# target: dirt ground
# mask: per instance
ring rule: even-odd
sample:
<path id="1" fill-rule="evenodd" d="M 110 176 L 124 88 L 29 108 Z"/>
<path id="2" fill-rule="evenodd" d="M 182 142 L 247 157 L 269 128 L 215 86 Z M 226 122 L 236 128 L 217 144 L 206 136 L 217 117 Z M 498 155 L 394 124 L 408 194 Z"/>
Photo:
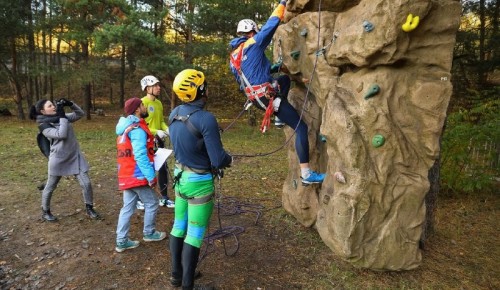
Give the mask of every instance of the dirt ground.
<path id="1" fill-rule="evenodd" d="M 498 233 L 493 224 L 499 220 L 494 208 L 484 209 L 485 220 L 493 225 L 484 230 L 459 220 L 461 235 L 466 241 L 450 239 L 442 233 L 431 239 L 429 248 L 424 251 L 424 264 L 419 270 L 397 273 L 380 273 L 353 268 L 347 263 L 338 259 L 321 241 L 313 229 L 306 229 L 295 223 L 294 219 L 283 212 L 278 199 L 252 200 L 223 198 L 224 211 L 230 211 L 232 215 L 214 213 L 210 232 L 212 236 L 202 251 L 203 257 L 199 267 L 203 274 L 199 282 L 214 286 L 218 289 L 368 289 L 459 289 L 458 285 L 465 283 L 463 289 L 498 289 L 498 267 L 491 272 L 493 265 L 487 266 L 489 254 L 494 262 L 498 256 L 498 240 L 487 231 Z M 40 196 L 36 190 L 29 192 L 12 187 L 4 181 L 0 182 L 0 249 L 0 289 L 171 289 L 169 282 L 169 253 L 167 249 L 167 240 L 151 243 L 142 242 L 138 248 L 120 253 L 114 251 L 114 233 L 121 202 L 121 196 L 114 186 L 104 180 L 94 180 L 98 203 L 97 208 L 104 220 L 94 221 L 85 216 L 81 202 L 81 195 L 76 181 L 70 178 L 63 180 L 53 200 L 53 211 L 60 220 L 54 223 L 42 222 L 38 205 Z M 170 231 L 174 210 L 161 207 L 157 219 L 157 229 Z M 143 212 L 137 210 L 132 219 L 131 237 L 141 239 Z M 472 218 L 476 217 L 469 206 L 458 202 L 448 205 L 446 210 L 461 209 Z M 218 222 L 219 216 L 227 236 L 224 243 L 214 235 L 219 227 Z M 477 242 L 469 241 L 479 237 Z"/>
<path id="2" fill-rule="evenodd" d="M 114 242 L 117 217 L 122 204 L 121 197 L 114 184 L 98 178 L 93 178 L 97 211 L 104 217 L 98 221 L 91 220 L 85 215 L 77 181 L 72 178 L 63 178 L 52 199 L 52 211 L 58 218 L 58 222 L 52 223 L 42 221 L 39 207 L 40 193 L 35 187 L 36 183 L 32 182 L 31 193 L 19 188 L 13 188 L 3 180 L 0 184 L 0 218 L 2 222 L 0 230 L 0 289 L 169 289 L 170 258 L 167 246 L 168 240 L 147 243 L 142 241 L 142 211 L 137 210 L 131 221 L 131 237 L 142 242 L 138 248 L 120 253 L 114 251 Z M 299 289 L 304 287 L 304 281 L 297 280 L 289 269 L 293 267 L 306 270 L 311 261 L 302 259 L 294 261 L 294 251 L 303 251 L 293 245 L 295 239 L 286 228 L 274 228 L 265 213 L 271 211 L 281 211 L 278 200 L 269 199 L 260 201 L 229 198 L 222 198 L 221 215 L 215 210 L 210 229 L 211 238 L 205 242 L 199 267 L 203 275 L 200 282 L 222 289 Z M 157 229 L 170 232 L 174 209 L 160 207 L 157 218 Z M 330 255 L 327 248 L 316 241 L 325 255 Z M 223 231 L 219 232 L 219 216 Z M 224 243 L 216 237 L 225 236 Z"/>

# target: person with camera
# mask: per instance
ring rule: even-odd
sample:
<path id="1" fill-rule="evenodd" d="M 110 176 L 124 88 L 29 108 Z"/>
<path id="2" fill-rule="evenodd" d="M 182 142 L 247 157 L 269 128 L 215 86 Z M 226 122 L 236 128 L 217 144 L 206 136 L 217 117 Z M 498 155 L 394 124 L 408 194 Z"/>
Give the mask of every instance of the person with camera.
<path id="1" fill-rule="evenodd" d="M 73 102 L 63 98 L 59 100 L 54 104 L 50 100 L 44 99 L 39 100 L 36 104 L 31 107 L 29 117 L 38 123 L 42 134 L 50 140 L 51 145 L 48 160 L 48 178 L 42 193 L 42 219 L 51 222 L 58 220 L 51 212 L 51 197 L 59 182 L 62 176 L 68 176 L 72 175 L 76 177 L 82 189 L 86 212 L 89 217 L 93 219 L 99 219 L 100 217 L 93 207 L 93 194 L 92 185 L 88 173 L 89 169 L 89 165 L 81 150 L 73 128 L 71 123 L 78 121 L 85 113 L 78 105 Z M 70 113 L 66 113 L 64 107 L 68 107 L 73 111 Z"/>
<path id="2" fill-rule="evenodd" d="M 222 170 L 232 164 L 232 157 L 223 148 L 218 125 L 215 117 L 204 109 L 207 99 L 207 83 L 202 72 L 192 69 L 187 69 L 180 72 L 175 78 L 173 84 L 173 89 L 179 99 L 184 103 L 173 110 L 169 117 L 170 138 L 172 142 L 176 161 L 174 172 L 174 181 L 176 200 L 174 224 L 169 237 L 172 271 L 170 281 L 172 286 L 177 287 L 182 286 L 182 289 L 212 289 L 211 287 L 200 285 L 194 285 L 195 271 L 198 261 L 200 250 L 214 206 L 214 177 L 222 177 Z"/>

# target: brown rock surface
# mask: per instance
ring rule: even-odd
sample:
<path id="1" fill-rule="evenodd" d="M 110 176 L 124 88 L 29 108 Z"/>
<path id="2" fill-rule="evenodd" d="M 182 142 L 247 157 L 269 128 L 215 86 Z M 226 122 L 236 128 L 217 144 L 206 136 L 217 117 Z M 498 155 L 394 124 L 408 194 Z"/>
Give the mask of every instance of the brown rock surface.
<path id="1" fill-rule="evenodd" d="M 429 189 L 428 172 L 439 154 L 439 140 L 452 90 L 450 76 L 453 48 L 461 10 L 460 2 L 451 0 L 435 1 L 405 1 L 383 0 L 346 1 L 288 0 L 286 19 L 275 34 L 275 60 L 281 55 L 296 84 L 289 94 L 290 101 L 297 109 L 309 127 L 311 166 L 315 171 L 328 172 L 324 184 L 305 187 L 301 186 L 297 158 L 292 145 L 289 149 L 290 171 L 284 186 L 283 202 L 285 209 L 296 217 L 304 226 L 314 226 L 325 243 L 336 253 L 357 266 L 380 270 L 406 270 L 418 267 L 422 260 L 419 244 L 425 217 L 425 196 Z M 401 27 L 410 13 L 420 18 L 419 24 L 413 31 L 404 32 Z M 373 147 L 372 140 L 375 135 L 382 135 L 386 141 L 381 147 Z M 345 184 L 338 183 L 332 175 L 337 171 L 342 171 L 347 180 Z M 370 98 L 366 96 L 372 85 L 379 85 L 379 92 Z M 364 29 L 363 21 L 371 22 L 373 30 L 369 32 Z M 320 142 L 319 134 L 326 136 L 327 143 Z M 286 131 L 287 139 L 294 132 L 289 127 Z M 317 10 L 321 1 L 321 11 Z"/>

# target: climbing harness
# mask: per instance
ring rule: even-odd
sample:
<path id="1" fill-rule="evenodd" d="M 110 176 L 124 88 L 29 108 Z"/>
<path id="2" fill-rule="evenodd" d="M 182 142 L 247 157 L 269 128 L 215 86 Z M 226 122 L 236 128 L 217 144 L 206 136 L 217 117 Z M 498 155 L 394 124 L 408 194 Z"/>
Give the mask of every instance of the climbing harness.
<path id="1" fill-rule="evenodd" d="M 241 64 L 245 42 L 242 42 L 236 50 L 238 50 L 237 56 L 233 58 L 233 53 L 230 54 L 230 61 L 233 66 L 236 70 L 238 74 L 240 82 L 240 86 L 244 88 L 244 92 L 247 97 L 249 101 L 257 105 L 262 109 L 265 110 L 265 113 L 260 129 L 262 133 L 265 133 L 267 129 L 270 125 L 270 119 L 272 114 L 274 110 L 273 105 L 273 101 L 277 94 L 277 90 L 275 88 L 272 84 L 268 82 L 258 85 L 252 86 L 243 72 L 241 68 Z M 267 106 L 261 101 L 260 97 L 266 97 L 269 101 Z"/>

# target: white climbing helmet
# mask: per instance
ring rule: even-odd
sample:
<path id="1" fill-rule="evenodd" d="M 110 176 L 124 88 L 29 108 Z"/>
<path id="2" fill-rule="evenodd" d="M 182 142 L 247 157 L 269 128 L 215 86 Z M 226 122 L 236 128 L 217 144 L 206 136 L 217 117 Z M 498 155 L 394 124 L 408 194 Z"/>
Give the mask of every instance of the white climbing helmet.
<path id="1" fill-rule="evenodd" d="M 259 29 L 257 25 L 253 20 L 249 19 L 244 19 L 240 21 L 239 22 L 237 28 L 237 33 L 245 33 L 249 32 L 253 30 L 256 32 L 259 32 Z"/>
<path id="2" fill-rule="evenodd" d="M 142 91 L 144 91 L 146 87 L 155 85 L 156 84 L 160 82 L 156 77 L 151 75 L 146 75 L 148 76 L 143 77 L 140 82 Z"/>

